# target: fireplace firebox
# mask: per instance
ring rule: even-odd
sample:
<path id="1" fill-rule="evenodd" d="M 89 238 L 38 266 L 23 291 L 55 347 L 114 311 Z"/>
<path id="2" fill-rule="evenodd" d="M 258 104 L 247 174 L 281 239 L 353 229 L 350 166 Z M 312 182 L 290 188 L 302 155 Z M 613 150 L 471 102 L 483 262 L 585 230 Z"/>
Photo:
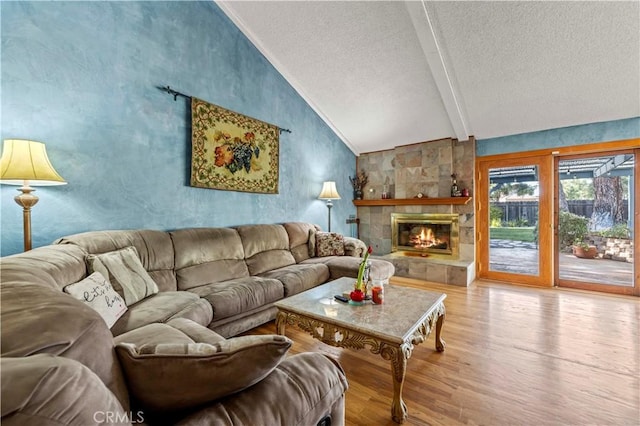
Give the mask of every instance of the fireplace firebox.
<path id="1" fill-rule="evenodd" d="M 440 254 L 455 259 L 459 257 L 459 215 L 455 214 L 406 213 L 391 213 L 392 252 L 399 251 L 413 252 L 425 256 L 432 254 Z"/>

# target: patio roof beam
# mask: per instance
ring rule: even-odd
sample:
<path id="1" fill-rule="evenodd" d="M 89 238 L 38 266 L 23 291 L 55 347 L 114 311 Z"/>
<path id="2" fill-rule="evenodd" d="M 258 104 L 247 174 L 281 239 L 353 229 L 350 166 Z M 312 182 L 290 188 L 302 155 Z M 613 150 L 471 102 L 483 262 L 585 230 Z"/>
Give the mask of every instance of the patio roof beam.
<path id="1" fill-rule="evenodd" d="M 490 178 L 490 182 L 495 184 L 500 183 L 514 183 L 529 182 L 533 182 L 537 181 L 537 177 L 532 174 L 527 175 L 510 176 L 492 177 Z"/>
<path id="2" fill-rule="evenodd" d="M 582 179 L 592 179 L 593 175 L 591 171 L 578 171 L 574 172 L 572 169 L 569 174 L 565 173 L 560 173 L 559 176 L 560 180 Z"/>
<path id="3" fill-rule="evenodd" d="M 598 177 L 603 175 L 609 172 L 614 169 L 618 166 L 626 162 L 632 155 L 619 154 L 621 155 L 617 155 L 610 159 L 605 163 L 600 166 L 593 171 L 593 177 Z"/>

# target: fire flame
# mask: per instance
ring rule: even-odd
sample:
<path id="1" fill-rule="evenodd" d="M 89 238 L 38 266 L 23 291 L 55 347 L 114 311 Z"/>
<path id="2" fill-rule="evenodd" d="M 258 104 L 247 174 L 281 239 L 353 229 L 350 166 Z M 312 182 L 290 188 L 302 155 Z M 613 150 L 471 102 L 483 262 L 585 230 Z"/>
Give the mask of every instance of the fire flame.
<path id="1" fill-rule="evenodd" d="M 431 228 L 422 228 L 420 234 L 417 235 L 411 238 L 411 242 L 415 248 L 425 249 L 434 246 L 442 244 L 442 242 L 440 239 L 436 238 Z"/>

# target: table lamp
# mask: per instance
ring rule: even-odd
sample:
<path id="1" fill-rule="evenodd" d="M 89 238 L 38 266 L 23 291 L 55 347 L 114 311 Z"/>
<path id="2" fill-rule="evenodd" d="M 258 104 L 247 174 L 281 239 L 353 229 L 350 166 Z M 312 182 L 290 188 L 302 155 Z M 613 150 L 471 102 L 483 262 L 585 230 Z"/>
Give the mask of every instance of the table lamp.
<path id="1" fill-rule="evenodd" d="M 328 232 L 332 231 L 331 230 L 331 208 L 333 207 L 332 200 L 337 200 L 341 198 L 337 191 L 336 186 L 334 181 L 325 181 L 323 185 L 321 192 L 318 198 L 322 200 L 327 200 L 328 216 Z"/>
<path id="2" fill-rule="evenodd" d="M 29 185 L 40 186 L 63 185 L 67 183 L 55 170 L 49 161 L 44 143 L 26 140 L 8 139 L 4 141 L 2 156 L 0 160 L 0 184 L 23 185 L 18 189 L 21 193 L 13 198 L 23 209 L 24 245 L 24 251 L 31 250 L 31 209 L 38 201 L 38 197 L 31 193 L 35 190 Z"/>

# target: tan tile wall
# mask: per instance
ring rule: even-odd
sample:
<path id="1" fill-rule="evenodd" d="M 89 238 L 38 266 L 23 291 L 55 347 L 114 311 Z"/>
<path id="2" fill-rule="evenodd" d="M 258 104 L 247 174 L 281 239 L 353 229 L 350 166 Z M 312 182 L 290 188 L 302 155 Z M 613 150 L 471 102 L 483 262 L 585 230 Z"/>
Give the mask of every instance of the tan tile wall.
<path id="1" fill-rule="evenodd" d="M 460 188 L 468 188 L 473 197 L 473 184 L 475 157 L 475 139 L 462 142 L 448 138 L 439 140 L 397 147 L 396 149 L 363 154 L 357 159 L 357 168 L 366 172 L 370 179 L 364 191 L 364 199 L 380 199 L 385 184 L 393 198 L 414 198 L 419 191 L 431 198 L 450 197 L 451 181 L 451 174 L 456 172 Z M 381 255 L 391 253 L 391 212 L 410 213 L 460 213 L 460 259 L 474 260 L 475 254 L 474 211 L 473 200 L 466 205 L 457 206 L 447 205 L 419 206 L 390 206 L 358 207 L 358 216 L 360 220 L 360 238 L 374 248 L 374 254 Z"/>

